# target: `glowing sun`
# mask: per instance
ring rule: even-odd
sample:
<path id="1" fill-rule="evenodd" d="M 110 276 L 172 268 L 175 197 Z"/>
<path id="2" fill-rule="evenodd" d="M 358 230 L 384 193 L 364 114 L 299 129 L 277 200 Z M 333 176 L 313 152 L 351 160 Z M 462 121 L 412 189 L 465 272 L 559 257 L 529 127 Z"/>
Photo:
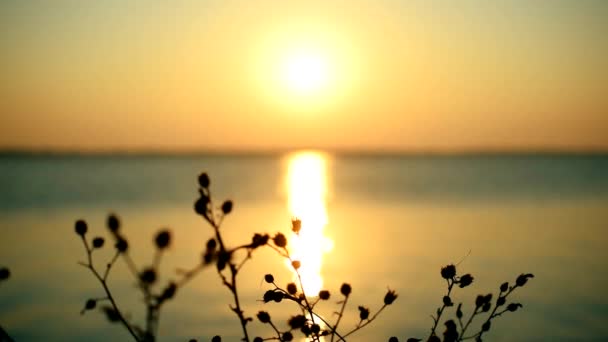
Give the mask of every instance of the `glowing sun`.
<path id="1" fill-rule="evenodd" d="M 296 50 L 286 55 L 282 63 L 280 71 L 282 82 L 285 88 L 295 95 L 303 95 L 305 96 L 322 93 L 329 86 L 331 68 L 328 57 L 324 55 L 319 51 L 305 50 Z"/>

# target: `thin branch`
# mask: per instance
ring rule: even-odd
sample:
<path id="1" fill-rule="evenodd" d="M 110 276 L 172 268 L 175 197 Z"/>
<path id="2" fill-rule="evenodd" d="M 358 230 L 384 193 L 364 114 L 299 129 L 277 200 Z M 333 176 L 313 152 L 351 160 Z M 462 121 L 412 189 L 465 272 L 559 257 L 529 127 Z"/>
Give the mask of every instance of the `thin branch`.
<path id="1" fill-rule="evenodd" d="M 439 322 L 444 311 L 447 306 L 445 303 L 444 303 L 437 313 L 437 317 L 430 316 L 433 318 L 434 322 L 433 327 L 432 325 L 431 333 L 429 337 L 432 336 L 436 335 L 436 329 Z M 450 297 L 451 292 L 455 283 L 454 280 L 446 279 L 446 281 L 448 285 L 448 291 L 446 295 L 448 297 Z"/>
<path id="2" fill-rule="evenodd" d="M 361 321 L 354 329 L 347 333 L 343 335 L 344 336 L 340 339 L 345 342 L 344 338 L 345 338 L 373 322 L 378 316 L 387 306 L 385 303 L 372 317 L 365 321 L 365 323 L 361 324 Z"/>
<path id="3" fill-rule="evenodd" d="M 334 340 L 335 334 L 337 333 L 337 329 L 340 322 L 343 316 L 344 311 L 349 298 L 349 296 L 345 296 L 345 298 L 343 302 L 336 322 L 332 329 L 331 340 L 331 342 L 335 341 Z"/>
<path id="4" fill-rule="evenodd" d="M 131 326 L 126 320 L 117 305 L 106 282 L 106 279 L 99 274 L 93 265 L 92 260 L 92 250 L 89 246 L 84 236 L 82 236 L 82 240 L 85 247 L 87 254 L 88 262 L 87 268 L 91 271 L 101 284 L 106 294 L 107 298 L 110 302 L 112 306 L 120 321 L 127 330 L 136 341 L 142 342 Z M 108 271 L 106 269 L 106 274 Z M 110 268 L 111 266 L 107 267 Z"/>

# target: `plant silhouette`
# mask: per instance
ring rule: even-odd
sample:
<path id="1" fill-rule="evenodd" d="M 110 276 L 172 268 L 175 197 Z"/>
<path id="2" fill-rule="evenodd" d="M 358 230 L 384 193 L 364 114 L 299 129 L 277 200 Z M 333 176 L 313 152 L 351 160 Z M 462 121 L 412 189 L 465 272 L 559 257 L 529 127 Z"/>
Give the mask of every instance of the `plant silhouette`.
<path id="1" fill-rule="evenodd" d="M 464 314 L 462 310 L 462 303 L 459 303 L 456 310 L 456 320 L 450 319 L 444 322 L 445 328 L 443 335 L 443 342 L 458 342 L 468 340 L 482 341 L 483 335 L 489 332 L 493 321 L 502 315 L 508 312 L 514 312 L 524 306 L 522 304 L 514 302 L 507 304 L 508 297 L 518 288 L 522 287 L 527 283 L 528 279 L 533 278 L 534 274 L 521 274 L 516 279 L 515 284 L 511 285 L 507 282 L 502 283 L 499 288 L 499 293 L 493 306 L 492 303 L 493 294 L 481 294 L 477 296 L 471 313 L 463 325 Z M 442 299 L 442 306 L 437 308 L 436 315 L 432 315 L 433 323 L 430 334 L 426 340 L 428 342 L 440 342 L 442 341 L 437 332 L 438 325 L 445 310 L 454 306 L 451 295 L 453 290 L 456 286 L 462 289 L 471 285 L 474 279 L 471 274 L 466 274 L 458 277 L 455 265 L 451 264 L 442 268 L 440 273 L 447 285 L 447 292 Z M 482 316 L 488 312 L 483 323 L 478 332 L 467 334 L 471 324 L 476 316 Z M 408 338 L 406 342 L 417 342 L 423 340 L 416 338 Z M 391 337 L 388 342 L 399 342 L 397 337 Z"/>
<path id="2" fill-rule="evenodd" d="M 232 296 L 230 309 L 239 321 L 242 332 L 242 341 L 257 342 L 270 340 L 293 341 L 300 333 L 308 341 L 343 341 L 376 320 L 386 308 L 394 303 L 398 296 L 394 290 L 388 289 L 379 308 L 374 311 L 364 305 L 357 305 L 358 323 L 349 328 L 342 328 L 341 323 L 346 313 L 352 289 L 350 284 L 345 283 L 340 286 L 335 318 L 332 323 L 317 312 L 317 308 L 332 297 L 330 290 L 325 289 L 313 294 L 305 293 L 300 273 L 301 261 L 293 259 L 289 251 L 287 237 L 282 233 L 255 233 L 248 242 L 237 244 L 227 241 L 222 234 L 222 224 L 226 216 L 232 213 L 234 203 L 227 199 L 217 206 L 211 195 L 210 178 L 205 172 L 198 176 L 198 198 L 194 204 L 194 211 L 203 218 L 212 229 L 212 235 L 207 241 L 200 260 L 195 266 L 175 275 L 175 279 L 160 287 L 158 278 L 159 266 L 163 255 L 171 241 L 171 232 L 167 229 L 160 230 L 153 239 L 155 247 L 151 266 L 139 268 L 130 256 L 129 244 L 118 217 L 113 214 L 108 216 L 106 224 L 113 239 L 114 255 L 106 264 L 105 269 L 101 270 L 95 267 L 93 261 L 96 250 L 106 246 L 105 239 L 101 237 L 87 238 L 88 226 L 84 220 L 75 221 L 75 231 L 82 240 L 87 259 L 79 263 L 91 272 L 101 285 L 104 295 L 86 300 L 81 314 L 99 307 L 108 320 L 125 328 L 133 340 L 140 342 L 152 342 L 157 340 L 160 311 L 179 291 L 205 267 L 214 266 L 221 282 Z M 249 326 L 254 320 L 253 315 L 244 311 L 239 292 L 238 274 L 259 248 L 270 248 L 281 258 L 288 260 L 296 276 L 296 281 L 288 283 L 285 287 L 278 286 L 272 273 L 265 274 L 264 280 L 270 288 L 261 295 L 261 300 L 268 305 L 272 303 L 290 303 L 298 311 L 281 326 L 268 311 L 259 311 L 255 316 L 260 323 L 269 328 L 270 337 L 251 336 Z M 468 320 L 463 324 L 462 302 L 456 312 L 458 327 L 453 319 L 444 322 L 446 329 L 443 335 L 443 342 L 452 342 L 473 339 L 480 341 L 485 333 L 489 331 L 493 320 L 505 313 L 518 310 L 522 305 L 518 303 L 506 303 L 507 298 L 516 288 L 523 287 L 532 274 L 521 274 L 513 285 L 502 284 L 495 305 L 491 305 L 492 295 L 478 296 L 473 310 Z M 138 290 L 142 293 L 146 316 L 145 325 L 139 325 L 128 320 L 119 307 L 108 284 L 108 276 L 119 258 L 124 261 L 136 281 Z M 443 306 L 437 309 L 429 337 L 425 340 L 430 342 L 441 341 L 437 329 L 445 310 L 454 305 L 450 296 L 455 286 L 465 288 L 473 282 L 473 278 L 469 273 L 458 277 L 454 264 L 441 268 L 441 275 L 448 285 L 447 293 L 443 298 Z M 474 318 L 490 311 L 479 332 L 470 335 L 466 334 Z M 291 229 L 294 234 L 300 234 L 302 227 L 300 219 L 292 219 Z M 218 342 L 222 340 L 220 336 L 214 336 L 211 341 Z M 390 337 L 389 342 L 398 342 L 398 337 Z M 408 342 L 423 340 L 409 337 Z"/>
<path id="3" fill-rule="evenodd" d="M 10 277 L 11 273 L 8 267 L 1 267 L 0 270 L 0 283 L 7 281 Z M 13 340 L 4 329 L 0 325 L 0 342 L 13 342 Z"/>

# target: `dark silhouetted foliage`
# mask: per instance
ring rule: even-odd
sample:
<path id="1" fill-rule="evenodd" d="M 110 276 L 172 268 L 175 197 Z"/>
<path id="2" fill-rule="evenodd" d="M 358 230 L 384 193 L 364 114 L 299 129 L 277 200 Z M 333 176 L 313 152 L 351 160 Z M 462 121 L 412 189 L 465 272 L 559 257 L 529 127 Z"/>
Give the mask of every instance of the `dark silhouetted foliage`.
<path id="1" fill-rule="evenodd" d="M 443 342 L 457 342 L 468 340 L 482 341 L 483 336 L 491 329 L 492 323 L 498 317 L 507 312 L 514 312 L 523 306 L 519 303 L 510 303 L 505 307 L 508 298 L 516 288 L 523 287 L 529 279 L 535 277 L 531 274 L 522 274 L 515 280 L 515 285 L 511 286 L 506 282 L 500 285 L 498 295 L 496 301 L 492 301 L 493 297 L 493 293 L 481 294 L 476 297 L 472 312 L 467 320 L 463 321 L 464 314 L 462 310 L 463 303 L 459 303 L 456 309 L 455 315 L 455 319 L 449 319 L 444 322 L 445 329 L 443 333 Z M 459 277 L 455 265 L 451 264 L 441 268 L 440 274 L 447 284 L 447 294 L 443 296 L 443 305 L 437 309 L 436 314 L 432 316 L 433 323 L 429 337 L 427 339 L 428 342 L 440 342 L 442 341 L 437 332 L 437 327 L 446 308 L 454 306 L 451 295 L 455 284 L 462 289 L 472 284 L 474 278 L 469 273 Z M 484 320 L 480 327 L 479 332 L 467 334 L 474 318 L 485 315 Z M 414 338 L 408 338 L 406 342 L 411 342 L 422 341 L 422 339 Z M 398 338 L 391 338 L 393 342 L 398 342 Z"/>
<path id="2" fill-rule="evenodd" d="M 300 335 L 311 341 L 320 341 L 324 336 L 326 341 L 342 341 L 371 323 L 399 297 L 395 290 L 388 289 L 383 298 L 379 298 L 380 306 L 376 311 L 365 305 L 356 305 L 357 324 L 345 330 L 340 325 L 353 290 L 350 284 L 344 282 L 339 289 L 340 297 L 337 303 L 333 323 L 317 313 L 318 305 L 330 303 L 331 292 L 325 288 L 313 295 L 305 293 L 300 273 L 301 261 L 292 259 L 288 247 L 288 238 L 282 233 L 255 233 L 248 242 L 231 245 L 222 234 L 222 224 L 227 215 L 234 211 L 233 201 L 226 200 L 219 206 L 214 205 L 210 190 L 210 178 L 205 172 L 198 176 L 198 197 L 194 203 L 194 211 L 208 223 L 213 233 L 207 241 L 198 263 L 192 268 L 180 272 L 171 280 L 163 284 L 159 280 L 159 267 L 163 254 L 171 244 L 171 232 L 167 229 L 160 230 L 153 240 L 155 248 L 151 264 L 139 268 L 129 255 L 129 243 L 121 228 L 121 220 L 114 213 L 108 216 L 106 224 L 114 243 L 114 256 L 105 264 L 107 268 L 100 270 L 93 265 L 94 250 L 104 248 L 104 238 L 96 237 L 89 241 L 86 236 L 88 229 L 87 223 L 83 220 L 76 221 L 75 231 L 82 240 L 87 259 L 79 263 L 89 270 L 102 286 L 104 296 L 86 300 L 81 314 L 99 308 L 110 322 L 122 325 L 135 341 L 151 342 L 156 340 L 160 311 L 165 303 L 174 297 L 180 288 L 184 286 L 205 267 L 214 265 L 221 282 L 231 295 L 233 304 L 229 306 L 239 321 L 242 331 L 242 341 L 255 342 L 270 340 L 292 341 Z M 271 249 L 289 262 L 296 276 L 296 282 L 288 282 L 284 288 L 277 285 L 275 277 L 270 272 L 264 276 L 264 282 L 271 287 L 262 294 L 261 301 L 269 306 L 269 310 L 259 311 L 256 315 L 258 323 L 269 327 L 272 336 L 251 338 L 248 327 L 255 319 L 243 310 L 239 291 L 238 276 L 242 268 L 252 257 L 255 250 L 262 247 Z M 479 342 L 490 329 L 492 321 L 506 312 L 516 311 L 523 306 L 518 303 L 507 303 L 507 298 L 516 288 L 524 286 L 532 274 L 521 274 L 512 287 L 507 283 L 500 285 L 500 291 L 494 304 L 492 294 L 478 296 L 468 320 L 463 324 L 462 302 L 458 304 L 455 314 L 456 318 L 444 321 L 445 331 L 441 334 L 444 342 L 459 341 L 472 338 Z M 142 326 L 131 322 L 120 310 L 108 285 L 108 276 L 118 259 L 122 260 L 130 271 L 142 295 L 147 319 Z M 433 317 L 433 325 L 427 341 L 441 341 L 437 329 L 445 310 L 455 305 L 451 296 L 455 284 L 461 289 L 470 286 L 475 279 L 469 273 L 458 277 L 455 265 L 450 264 L 440 269 L 441 277 L 447 282 L 447 292 L 443 297 L 441 306 Z M 293 305 L 297 312 L 281 324 L 273 320 L 270 310 L 277 302 L 283 305 Z M 473 319 L 489 312 L 478 333 L 466 334 Z M 300 234 L 302 227 L 301 221 L 295 217 L 291 222 L 292 233 Z M 0 279 L 8 278 L 8 270 L 1 269 Z M 211 342 L 221 342 L 221 336 L 214 336 Z M 389 337 L 389 342 L 399 342 L 398 337 Z M 408 338 L 408 342 L 423 341 L 416 338 Z"/>

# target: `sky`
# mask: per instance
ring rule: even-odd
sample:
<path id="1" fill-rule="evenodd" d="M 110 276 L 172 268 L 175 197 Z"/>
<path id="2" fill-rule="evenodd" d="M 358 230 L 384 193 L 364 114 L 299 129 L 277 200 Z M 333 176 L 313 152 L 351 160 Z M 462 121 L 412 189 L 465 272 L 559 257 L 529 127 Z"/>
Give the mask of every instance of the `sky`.
<path id="1" fill-rule="evenodd" d="M 223 0 L 213 1 L 157 0 L 57 1 L 5 0 L 0 3 L 0 149 L 109 151 L 113 150 L 265 150 L 307 148 L 386 151 L 537 150 L 608 150 L 608 2 L 603 0 L 423 1 L 378 0 L 374 1 L 277 1 Z"/>

